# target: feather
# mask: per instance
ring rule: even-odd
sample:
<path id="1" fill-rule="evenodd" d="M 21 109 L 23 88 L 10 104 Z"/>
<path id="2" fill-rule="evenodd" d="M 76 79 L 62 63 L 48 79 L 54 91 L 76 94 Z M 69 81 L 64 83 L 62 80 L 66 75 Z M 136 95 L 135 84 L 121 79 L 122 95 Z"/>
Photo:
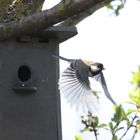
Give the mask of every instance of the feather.
<path id="1" fill-rule="evenodd" d="M 102 72 L 100 74 L 101 78 L 100 82 L 101 82 L 102 87 L 107 98 L 115 105 L 116 105 L 116 103 L 111 96 L 111 95 L 108 90 L 104 76 Z"/>
<path id="2" fill-rule="evenodd" d="M 83 60 L 82 59 L 83 63 L 84 63 L 88 66 L 92 65 L 93 63 L 94 65 L 93 61 Z"/>
<path id="3" fill-rule="evenodd" d="M 97 100 L 99 100 L 95 97 L 93 98 L 94 95 L 93 95 L 89 86 L 88 86 L 83 82 L 79 81 L 79 79 L 77 77 L 76 71 L 70 67 L 68 67 L 62 74 L 60 79 L 59 82 L 59 88 L 62 95 L 63 93 L 64 98 L 66 98 L 67 102 L 69 102 L 72 107 L 74 106 L 77 110 L 82 110 L 82 112 L 94 111 L 95 113 L 95 108 L 97 108 Z M 95 102 L 96 99 L 96 103 Z"/>

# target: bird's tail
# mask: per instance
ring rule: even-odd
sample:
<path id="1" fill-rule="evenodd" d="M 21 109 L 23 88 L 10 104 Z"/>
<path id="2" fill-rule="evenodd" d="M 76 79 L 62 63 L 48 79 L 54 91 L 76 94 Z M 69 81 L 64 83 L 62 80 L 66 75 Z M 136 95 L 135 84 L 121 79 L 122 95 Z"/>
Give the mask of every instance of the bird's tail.
<path id="1" fill-rule="evenodd" d="M 52 56 L 58 59 L 65 60 L 63 61 L 71 62 L 72 60 L 73 59 L 68 59 L 61 56 L 53 55 Z"/>

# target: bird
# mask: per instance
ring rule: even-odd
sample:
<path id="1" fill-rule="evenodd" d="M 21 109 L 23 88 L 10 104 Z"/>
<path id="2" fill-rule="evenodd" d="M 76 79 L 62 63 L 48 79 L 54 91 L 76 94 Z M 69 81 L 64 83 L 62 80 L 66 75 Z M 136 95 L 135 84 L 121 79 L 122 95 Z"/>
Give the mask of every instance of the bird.
<path id="1" fill-rule="evenodd" d="M 53 55 L 53 57 L 66 61 L 69 63 L 69 66 L 63 71 L 59 80 L 59 88 L 68 102 L 73 106 L 75 104 L 78 109 L 80 105 L 83 109 L 84 108 L 83 110 L 87 109 L 90 112 L 94 112 L 92 111 L 95 106 L 94 105 L 94 101 L 95 99 L 92 91 L 91 86 L 89 79 L 89 77 L 93 78 L 97 81 L 99 81 L 104 91 L 106 97 L 115 105 L 116 105 L 116 103 L 111 96 L 111 94 L 110 94 L 105 80 L 104 75 L 102 71 L 105 70 L 105 69 L 102 63 L 90 61 L 91 60 L 75 59 L 71 59 L 65 58 L 61 56 L 57 55 Z"/>

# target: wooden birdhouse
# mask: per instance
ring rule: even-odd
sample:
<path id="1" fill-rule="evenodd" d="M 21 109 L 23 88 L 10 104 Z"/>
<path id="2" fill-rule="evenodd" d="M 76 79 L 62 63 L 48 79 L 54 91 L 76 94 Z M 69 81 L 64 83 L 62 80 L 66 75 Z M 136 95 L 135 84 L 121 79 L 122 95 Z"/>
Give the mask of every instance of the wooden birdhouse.
<path id="1" fill-rule="evenodd" d="M 51 55 L 59 55 L 59 44 L 72 37 L 77 34 L 76 27 L 69 27 L 55 26 L 35 34 L 28 35 L 24 36 L 20 36 L 16 38 L 12 38 L 8 40 L 1 41 L 0 44 L 0 140 L 61 140 L 61 120 L 60 101 L 58 88 L 59 68 L 59 61 Z"/>

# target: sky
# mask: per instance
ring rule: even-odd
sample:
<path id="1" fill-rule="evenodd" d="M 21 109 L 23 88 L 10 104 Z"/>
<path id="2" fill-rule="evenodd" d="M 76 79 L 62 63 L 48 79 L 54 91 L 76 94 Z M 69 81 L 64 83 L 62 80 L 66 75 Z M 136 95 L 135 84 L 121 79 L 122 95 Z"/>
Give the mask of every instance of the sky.
<path id="1" fill-rule="evenodd" d="M 69 58 L 79 58 L 91 60 L 103 63 L 105 68 L 104 74 L 110 92 L 112 96 L 118 104 L 128 101 L 128 92 L 131 91 L 132 87 L 130 83 L 131 79 L 131 75 L 132 71 L 136 71 L 139 64 L 140 66 L 140 1 L 136 0 L 127 0 L 125 7 L 121 11 L 119 16 L 114 16 L 105 8 L 100 9 L 91 16 L 87 18 L 79 24 L 77 25 L 78 35 L 66 41 L 60 45 L 60 55 Z M 69 107 L 65 100 L 61 96 L 62 124 L 63 140 L 74 140 L 74 136 L 78 134 L 81 128 L 81 123 L 79 117 L 80 116 L 74 109 Z M 111 103 L 106 98 L 102 92 L 100 104 L 99 115 L 102 121 L 104 122 L 109 120 L 113 112 L 113 108 Z M 48 0 L 44 5 L 45 8 L 49 8 L 58 3 L 59 0 Z M 60 61 L 60 72 L 64 71 L 68 65 L 66 62 Z M 93 140 L 92 134 L 87 133 L 82 135 L 84 138 L 86 140 L 88 135 L 88 140 Z M 101 140 L 104 134 L 104 132 L 101 136 Z M 134 140 L 138 140 L 138 136 L 137 138 Z M 107 139 L 109 140 L 109 135 Z"/>

